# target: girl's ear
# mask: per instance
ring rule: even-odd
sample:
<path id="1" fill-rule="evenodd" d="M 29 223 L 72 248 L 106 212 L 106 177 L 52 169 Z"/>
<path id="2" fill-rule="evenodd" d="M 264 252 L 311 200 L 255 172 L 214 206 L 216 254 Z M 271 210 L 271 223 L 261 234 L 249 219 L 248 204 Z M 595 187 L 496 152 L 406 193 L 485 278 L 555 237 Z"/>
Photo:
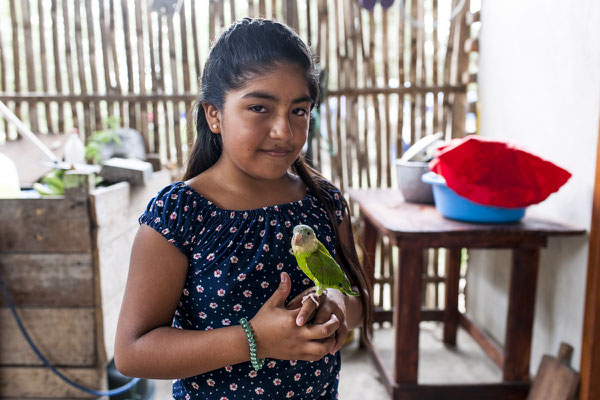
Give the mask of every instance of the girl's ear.
<path id="1" fill-rule="evenodd" d="M 221 132 L 220 117 L 218 109 L 212 105 L 208 103 L 203 102 L 202 105 L 209 128 L 213 134 L 218 134 Z"/>

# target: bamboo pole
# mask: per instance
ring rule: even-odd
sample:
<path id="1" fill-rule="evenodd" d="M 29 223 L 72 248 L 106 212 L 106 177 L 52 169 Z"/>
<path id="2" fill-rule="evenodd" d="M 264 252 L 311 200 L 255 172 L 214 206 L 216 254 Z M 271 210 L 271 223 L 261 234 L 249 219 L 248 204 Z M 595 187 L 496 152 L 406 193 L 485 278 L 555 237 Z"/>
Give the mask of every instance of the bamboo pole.
<path id="1" fill-rule="evenodd" d="M 167 17 L 167 23 L 169 47 L 170 68 L 173 94 L 178 92 L 178 75 L 175 49 L 177 45 L 175 41 L 173 17 Z M 178 166 L 181 166 L 183 162 L 181 151 L 182 145 L 181 139 L 179 102 L 177 101 L 172 102 L 173 133 L 175 141 L 175 154 Z"/>
<path id="2" fill-rule="evenodd" d="M 63 37 L 65 41 L 65 56 L 68 90 L 69 94 L 75 94 L 74 83 L 74 74 L 71 53 L 71 30 L 70 32 L 68 1 L 63 1 L 62 7 L 64 31 L 63 32 Z M 79 127 L 78 113 L 77 111 L 76 104 L 71 103 L 70 105 L 72 118 L 73 127 Z"/>
<path id="3" fill-rule="evenodd" d="M 153 15 L 149 7 L 146 7 L 146 13 L 147 31 L 148 33 L 147 40 L 149 47 L 150 67 L 151 71 L 150 88 L 150 92 L 158 91 L 157 86 L 157 72 L 155 56 L 155 42 L 160 39 L 155 40 L 153 19 Z M 150 151 L 156 153 L 160 153 L 159 127 L 158 118 L 159 118 L 158 103 L 155 97 L 151 104 L 152 108 L 152 138 L 147 145 Z"/>
<path id="4" fill-rule="evenodd" d="M 107 23 L 105 14 L 106 8 L 105 0 L 99 0 L 99 17 L 100 35 L 103 46 L 101 46 L 104 77 L 104 89 L 105 93 L 114 93 L 115 89 L 110 76 L 110 65 L 109 60 L 112 43 L 107 33 Z M 114 110 L 115 104 L 106 103 L 107 111 L 107 116 L 110 117 L 114 115 Z"/>
<path id="5" fill-rule="evenodd" d="M 434 24 L 433 29 L 433 34 L 432 38 L 433 44 L 433 57 L 432 85 L 434 86 L 438 85 L 439 65 L 438 66 L 439 50 L 439 42 L 437 24 Z M 433 111 L 433 129 L 434 133 L 440 130 L 439 112 L 440 110 L 438 98 L 438 94 L 434 94 Z M 439 21 L 438 0 L 433 0 L 432 8 L 433 20 L 435 21 Z"/>
<path id="6" fill-rule="evenodd" d="M 398 70 L 398 77 L 399 87 L 403 87 L 406 80 L 406 71 L 404 65 L 405 60 L 404 56 L 405 52 L 405 30 L 406 28 L 404 22 L 403 14 L 399 12 L 398 19 L 398 34 L 399 40 L 398 63 L 399 61 Z M 405 95 L 399 93 L 398 100 L 398 130 L 396 143 L 397 155 L 399 158 L 403 153 L 403 146 L 404 116 L 404 107 Z"/>
<path id="7" fill-rule="evenodd" d="M 196 84 L 200 78 L 201 74 L 200 57 L 200 52 L 198 36 L 196 10 L 197 0 L 192 0 L 191 13 L 191 21 L 192 39 L 193 49 L 194 65 L 197 79 L 195 79 Z M 231 15 L 233 20 L 233 15 L 234 11 L 230 10 Z M 234 1 L 230 1 L 230 5 L 235 3 Z"/>
<path id="8" fill-rule="evenodd" d="M 34 60 L 32 43 L 33 39 L 32 38 L 31 19 L 29 5 L 29 0 L 21 0 L 21 9 L 23 24 L 23 32 L 25 51 L 25 62 L 27 78 L 27 86 L 29 91 L 36 91 L 36 84 L 35 67 L 36 63 Z M 29 121 L 32 131 L 36 132 L 40 132 L 38 121 L 38 117 L 37 106 L 33 103 L 28 103 Z"/>
<path id="9" fill-rule="evenodd" d="M 124 43 L 125 49 L 128 89 L 129 93 L 134 93 L 135 89 L 134 87 L 133 66 L 131 42 L 131 32 L 129 14 L 129 8 L 126 0 L 122 0 L 121 3 L 121 9 L 123 28 L 125 38 Z M 129 118 L 127 127 L 135 127 L 137 119 L 136 116 L 135 103 L 129 102 L 128 105 L 128 114 Z"/>
<path id="10" fill-rule="evenodd" d="M 164 43 L 163 32 L 163 20 L 164 16 L 158 13 L 158 58 L 160 69 L 160 75 L 158 81 L 158 91 L 163 92 L 163 101 L 160 102 L 159 106 L 162 112 L 162 116 L 164 120 L 163 127 L 163 133 L 167 158 L 167 160 L 171 160 L 171 145 L 169 132 L 172 132 L 169 125 L 168 104 L 164 98 L 165 86 L 165 69 L 164 56 L 165 58 L 163 47 Z M 157 124 L 159 120 L 157 114 Z"/>
<path id="11" fill-rule="evenodd" d="M 181 62 L 183 77 L 183 87 L 185 92 L 190 92 L 191 88 L 190 81 L 190 75 L 191 71 L 188 59 L 187 38 L 187 30 L 186 19 L 185 4 L 183 4 L 180 10 L 179 18 L 180 18 L 181 52 Z M 186 125 L 190 122 L 190 118 L 192 113 L 192 101 L 185 101 L 184 105 L 186 120 Z M 188 130 L 184 128 L 184 138 L 183 142 L 187 144 L 189 149 L 193 144 L 193 136 L 188 137 Z M 223 3 L 221 0 L 221 21 L 224 21 Z M 184 152 L 182 148 L 180 152 Z"/>
<path id="12" fill-rule="evenodd" d="M 390 111 L 390 100 L 389 95 L 384 95 L 384 103 L 385 127 L 384 140 L 385 154 L 381 155 L 385 162 L 383 168 L 386 178 L 386 187 L 391 187 L 391 173 L 392 163 L 390 151 L 391 143 L 392 143 L 391 136 Z M 390 76 L 389 69 L 389 52 L 386 50 L 389 48 L 388 33 L 388 10 L 382 10 L 382 42 L 383 64 L 383 70 L 384 86 L 389 86 L 389 80 Z"/>
<path id="13" fill-rule="evenodd" d="M 137 39 L 137 52 L 138 66 L 139 88 L 139 93 L 143 95 L 146 91 L 145 84 L 146 86 L 145 60 L 144 37 L 142 17 L 144 15 L 142 1 L 140 0 L 135 0 L 135 28 Z M 136 127 L 144 138 L 145 150 L 148 153 L 150 149 L 149 145 L 148 122 L 148 115 L 147 104 L 136 103 L 136 108 L 139 108 L 139 121 Z"/>
<path id="14" fill-rule="evenodd" d="M 411 34 L 410 61 L 410 82 L 411 86 L 417 86 L 418 50 L 417 51 L 418 41 L 418 28 L 413 23 L 410 30 Z M 415 143 L 418 138 L 416 127 L 416 113 L 417 109 L 416 105 L 417 101 L 417 96 L 410 96 L 410 115 L 411 119 L 410 124 L 410 142 L 411 144 Z M 411 8 L 410 10 L 412 20 L 418 20 L 418 7 L 416 4 L 417 0 L 411 0 Z"/>
<path id="15" fill-rule="evenodd" d="M 110 42 L 111 52 L 113 63 L 113 69 L 115 77 L 115 91 L 118 93 L 123 93 L 121 82 L 121 78 L 119 62 L 117 52 L 115 37 L 115 13 L 114 0 L 109 0 L 109 24 Z M 117 106 L 121 124 L 125 124 L 126 107 L 125 102 L 121 101 L 117 103 Z"/>
<path id="16" fill-rule="evenodd" d="M 460 27 L 457 39 L 458 41 L 458 51 L 456 72 L 454 76 L 454 82 L 460 82 L 463 74 L 468 69 L 468 56 L 463 45 L 469 34 L 469 28 L 466 22 L 466 14 L 469 7 L 469 0 L 466 0 L 465 5 L 457 17 L 458 22 Z M 466 93 L 456 93 L 454 96 L 453 112 L 452 119 L 452 137 L 462 137 L 466 134 L 465 125 L 465 117 Z"/>
<path id="17" fill-rule="evenodd" d="M 58 38 L 59 34 L 58 32 L 57 1 L 52 1 L 51 6 L 52 32 L 54 75 L 56 92 L 60 94 L 63 93 L 61 64 L 63 65 L 60 55 L 60 52 Z M 64 119 L 65 117 L 65 106 L 64 102 L 57 102 L 58 110 L 58 115 L 57 120 L 58 132 L 65 133 Z"/>
<path id="18" fill-rule="evenodd" d="M 76 1 L 74 3 L 74 19 L 76 50 L 76 57 L 79 81 L 80 93 L 87 93 L 87 81 L 85 73 L 85 69 L 83 55 L 83 51 L 81 19 L 81 15 L 80 2 Z M 91 102 L 83 102 L 84 123 L 83 130 L 85 137 L 88 137 L 92 131 L 90 110 L 91 106 Z"/>
<path id="19" fill-rule="evenodd" d="M 10 0 L 9 4 L 11 19 L 12 39 L 13 61 L 13 65 L 14 87 L 15 92 L 21 92 L 20 77 L 20 67 L 19 44 L 19 37 L 16 13 L 16 7 L 15 0 Z M 14 112 L 17 118 L 21 119 L 22 111 L 22 103 L 17 103 L 19 104 L 15 104 L 15 110 Z"/>
<path id="20" fill-rule="evenodd" d="M 89 67 L 91 75 L 92 91 L 94 93 L 98 93 L 99 89 L 98 78 L 98 66 L 96 60 L 96 35 L 94 27 L 94 17 L 92 13 L 92 8 L 91 3 L 85 6 L 86 18 L 86 22 L 88 39 L 89 59 Z M 94 123 L 95 129 L 102 129 L 102 120 L 100 108 L 100 103 L 94 103 Z"/>
<path id="21" fill-rule="evenodd" d="M 446 51 L 444 65 L 444 84 L 450 84 L 451 80 L 451 73 L 453 53 L 455 37 L 456 24 L 457 18 L 451 19 L 448 37 L 446 45 Z M 448 129 L 449 117 L 451 109 L 451 100 L 453 99 L 453 95 L 448 96 L 444 95 L 443 103 L 442 126 L 444 132 L 448 135 Z M 452 10 L 457 6 L 459 0 L 452 0 Z M 453 132 L 449 132 L 451 136 Z"/>
<path id="22" fill-rule="evenodd" d="M 48 75 L 48 68 L 49 62 L 46 47 L 45 17 L 44 12 L 44 2 L 38 0 L 38 19 L 40 51 L 41 76 L 42 86 L 42 92 L 49 92 Z M 46 123 L 48 132 L 54 132 L 53 124 L 53 117 L 50 106 L 50 103 L 46 102 L 44 105 Z"/>

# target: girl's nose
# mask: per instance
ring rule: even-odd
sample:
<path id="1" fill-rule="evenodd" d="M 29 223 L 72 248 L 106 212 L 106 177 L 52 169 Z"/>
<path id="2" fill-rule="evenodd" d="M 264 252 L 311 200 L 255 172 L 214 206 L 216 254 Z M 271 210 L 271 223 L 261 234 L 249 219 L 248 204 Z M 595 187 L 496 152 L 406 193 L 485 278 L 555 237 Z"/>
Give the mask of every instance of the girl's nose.
<path id="1" fill-rule="evenodd" d="M 271 138 L 276 138 L 282 140 L 286 140 L 292 137 L 293 135 L 289 119 L 288 119 L 287 115 L 278 115 L 275 119 L 271 129 L 270 134 Z"/>

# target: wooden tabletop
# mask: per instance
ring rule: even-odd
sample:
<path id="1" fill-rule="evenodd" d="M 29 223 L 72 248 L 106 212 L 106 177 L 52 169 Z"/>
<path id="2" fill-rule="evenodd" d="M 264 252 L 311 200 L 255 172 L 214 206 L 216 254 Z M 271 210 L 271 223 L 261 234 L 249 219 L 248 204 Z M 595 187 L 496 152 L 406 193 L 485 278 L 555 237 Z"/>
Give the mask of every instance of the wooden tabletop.
<path id="1" fill-rule="evenodd" d="M 526 216 L 518 223 L 498 224 L 471 223 L 448 219 L 442 216 L 433 205 L 410 203 L 405 201 L 399 190 L 391 189 L 348 189 L 347 193 L 353 201 L 357 202 L 363 214 L 379 231 L 392 239 L 397 244 L 403 241 L 420 242 L 424 245 L 447 247 L 457 246 L 472 247 L 518 247 L 519 241 L 522 246 L 535 245 L 533 246 L 545 245 L 547 236 L 582 235 L 585 230 L 550 220 Z"/>

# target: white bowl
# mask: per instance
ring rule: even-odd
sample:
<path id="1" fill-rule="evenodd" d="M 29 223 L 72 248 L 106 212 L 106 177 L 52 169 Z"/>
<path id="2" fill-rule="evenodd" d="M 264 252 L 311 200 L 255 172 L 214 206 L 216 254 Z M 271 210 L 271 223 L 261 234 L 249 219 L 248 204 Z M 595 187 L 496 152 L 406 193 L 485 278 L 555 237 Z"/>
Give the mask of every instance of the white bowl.
<path id="1" fill-rule="evenodd" d="M 409 202 L 433 204 L 434 200 L 431 185 L 424 183 L 421 179 L 422 175 L 429 172 L 428 163 L 426 162 L 408 161 L 403 161 L 397 158 L 396 162 L 397 178 L 398 186 L 405 200 Z"/>

